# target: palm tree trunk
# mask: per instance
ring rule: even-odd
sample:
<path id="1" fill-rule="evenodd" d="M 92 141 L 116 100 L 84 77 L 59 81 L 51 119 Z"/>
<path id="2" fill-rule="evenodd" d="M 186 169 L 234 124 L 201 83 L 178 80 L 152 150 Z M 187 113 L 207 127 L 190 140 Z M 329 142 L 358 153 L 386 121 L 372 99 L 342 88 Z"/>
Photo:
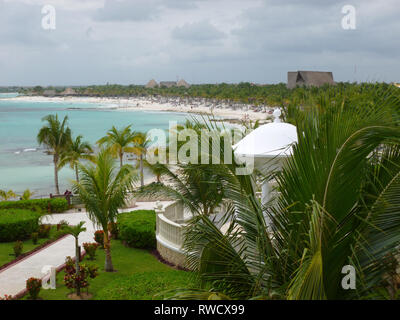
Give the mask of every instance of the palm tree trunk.
<path id="1" fill-rule="evenodd" d="M 120 167 L 124 166 L 123 165 L 123 153 L 121 153 L 119 154 L 120 162 Z"/>
<path id="2" fill-rule="evenodd" d="M 140 171 L 141 187 L 145 186 L 144 185 L 144 179 L 143 164 L 143 156 L 144 155 L 140 154 Z"/>
<path id="3" fill-rule="evenodd" d="M 111 257 L 111 253 L 110 242 L 108 234 L 108 230 L 104 230 L 104 240 L 105 258 L 105 271 L 108 272 L 112 272 L 114 271 Z"/>
<path id="4" fill-rule="evenodd" d="M 77 279 L 75 284 L 76 290 L 77 297 L 78 296 L 80 296 L 80 284 L 78 279 L 80 274 L 79 259 L 80 254 L 79 253 L 79 246 L 78 239 L 76 236 L 75 241 L 75 250 L 76 248 L 75 257 L 75 264 Z"/>
<path id="5" fill-rule="evenodd" d="M 75 164 L 75 172 L 76 176 L 76 180 L 79 184 L 79 179 L 78 168 L 77 164 Z"/>
<path id="6" fill-rule="evenodd" d="M 55 154 L 53 157 L 54 168 L 54 172 L 55 184 L 56 194 L 59 195 L 60 193 L 59 189 L 58 174 L 58 154 Z"/>

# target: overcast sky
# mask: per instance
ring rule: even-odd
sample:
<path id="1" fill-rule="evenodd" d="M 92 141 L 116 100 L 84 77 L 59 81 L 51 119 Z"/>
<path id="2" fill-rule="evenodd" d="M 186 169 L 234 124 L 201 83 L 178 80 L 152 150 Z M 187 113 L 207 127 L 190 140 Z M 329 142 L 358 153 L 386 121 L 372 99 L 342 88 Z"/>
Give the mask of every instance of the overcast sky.
<path id="1" fill-rule="evenodd" d="M 183 78 L 190 83 L 242 82 L 271 83 L 287 82 L 287 71 L 304 70 L 332 71 L 336 81 L 400 81 L 400 0 L 229 0 L 14 0 L 0 0 L 0 85 L 80 85 L 114 83 L 127 84 L 143 84 L 153 78 L 158 81 Z M 356 10 L 356 30 L 342 29 L 343 5 L 353 5 Z M 41 12 L 44 5 L 52 5 L 56 11 L 56 30 L 47 30 L 42 27 L 42 20 L 46 15 Z"/>

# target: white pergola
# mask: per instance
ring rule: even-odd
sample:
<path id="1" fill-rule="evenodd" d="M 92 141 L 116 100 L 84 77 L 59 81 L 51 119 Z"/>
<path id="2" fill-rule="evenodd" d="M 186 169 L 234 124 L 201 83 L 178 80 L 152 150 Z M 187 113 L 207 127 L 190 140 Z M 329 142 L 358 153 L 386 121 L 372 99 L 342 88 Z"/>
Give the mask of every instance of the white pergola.
<path id="1" fill-rule="evenodd" d="M 297 142 L 297 129 L 295 125 L 280 122 L 281 111 L 277 108 L 273 114 L 275 119 L 273 123 L 269 123 L 261 126 L 254 130 L 233 146 L 235 157 L 238 161 L 248 163 L 246 164 L 254 163 L 254 168 L 265 174 L 281 169 L 285 159 L 292 155 L 292 145 Z M 270 198 L 269 181 L 265 181 L 262 186 L 262 194 L 261 203 L 266 204 Z"/>

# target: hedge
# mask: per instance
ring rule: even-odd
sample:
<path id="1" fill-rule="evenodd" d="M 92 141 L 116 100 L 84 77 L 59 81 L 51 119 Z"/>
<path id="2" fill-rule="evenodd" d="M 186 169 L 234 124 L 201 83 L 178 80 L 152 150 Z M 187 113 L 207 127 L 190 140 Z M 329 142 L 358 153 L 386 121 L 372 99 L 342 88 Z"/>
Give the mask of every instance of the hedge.
<path id="1" fill-rule="evenodd" d="M 146 248 L 150 249 L 156 247 L 156 236 L 155 232 L 156 224 L 156 216 L 155 211 L 151 210 L 139 210 L 131 212 L 119 214 L 117 220 L 117 224 L 119 231 L 119 238 L 125 243 L 129 246 L 137 248 Z"/>
<path id="2" fill-rule="evenodd" d="M 50 203 L 50 208 L 52 213 L 57 213 L 65 211 L 69 209 L 67 200 L 64 198 L 47 198 L 43 199 L 22 200 L 16 201 L 0 201 L 0 209 L 21 209 L 33 211 L 48 212 L 48 208 Z"/>
<path id="3" fill-rule="evenodd" d="M 26 210 L 16 209 L 9 209 L 5 210 L 0 210 L 0 242 L 11 242 L 11 241 L 28 239 L 33 232 L 37 232 L 39 227 L 39 222 L 40 214 L 36 212 Z"/>

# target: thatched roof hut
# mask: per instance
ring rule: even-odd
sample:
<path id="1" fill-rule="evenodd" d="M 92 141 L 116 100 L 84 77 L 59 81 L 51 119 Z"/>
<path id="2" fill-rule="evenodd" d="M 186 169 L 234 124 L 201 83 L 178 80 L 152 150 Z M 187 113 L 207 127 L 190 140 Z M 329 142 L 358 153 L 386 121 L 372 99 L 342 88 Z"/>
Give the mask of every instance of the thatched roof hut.
<path id="1" fill-rule="evenodd" d="M 157 82 L 153 79 L 149 81 L 145 86 L 145 88 L 155 88 L 159 86 Z"/>
<path id="2" fill-rule="evenodd" d="M 290 89 L 294 88 L 298 86 L 306 86 L 310 87 L 312 86 L 319 87 L 325 84 L 335 85 L 332 72 L 307 71 L 297 71 L 295 72 L 288 72 L 288 80 L 287 87 Z"/>
<path id="3" fill-rule="evenodd" d="M 160 87 L 166 87 L 168 88 L 177 86 L 177 82 L 175 81 L 161 81 L 160 83 Z"/>
<path id="4" fill-rule="evenodd" d="M 47 89 L 49 90 L 44 90 L 43 95 L 43 96 L 50 97 L 54 97 L 56 95 L 56 91 L 52 89 Z"/>
<path id="5" fill-rule="evenodd" d="M 77 94 L 75 90 L 71 88 L 66 88 L 61 94 L 61 95 L 66 96 L 72 96 Z"/>
<path id="6" fill-rule="evenodd" d="M 178 87 L 184 87 L 188 88 L 191 86 L 183 79 L 182 79 L 178 81 L 177 84 Z"/>

